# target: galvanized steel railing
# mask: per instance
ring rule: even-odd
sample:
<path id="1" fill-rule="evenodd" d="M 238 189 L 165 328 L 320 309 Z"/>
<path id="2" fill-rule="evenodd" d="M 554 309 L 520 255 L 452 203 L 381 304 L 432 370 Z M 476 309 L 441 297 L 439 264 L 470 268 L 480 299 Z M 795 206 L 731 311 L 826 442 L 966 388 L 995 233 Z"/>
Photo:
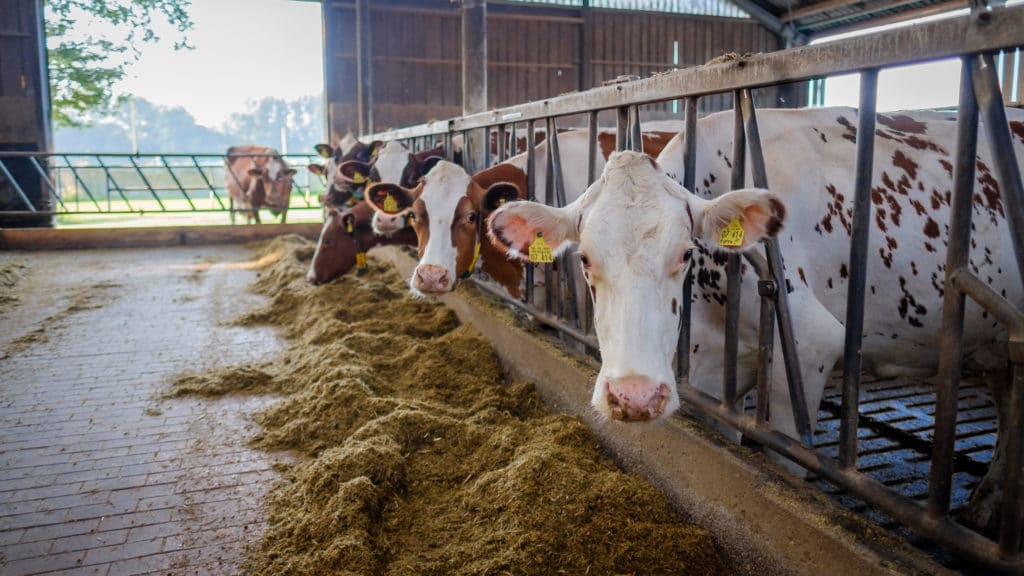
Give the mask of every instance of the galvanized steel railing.
<path id="1" fill-rule="evenodd" d="M 0 151 L 0 186 L 9 186 L 17 201 L 6 209 L 0 208 L 0 215 L 10 214 L 70 216 L 74 215 L 229 212 L 243 212 L 234 206 L 226 189 L 224 155 L 210 154 L 105 154 L 8 152 Z M 290 209 L 319 208 L 318 196 L 325 188 L 323 177 L 314 176 L 305 167 L 318 161 L 317 155 L 280 155 L 289 166 L 298 170 L 294 176 Z M 42 195 L 29 193 L 37 184 L 42 190 Z M 232 154 L 233 157 L 262 155 Z"/>
<path id="2" fill-rule="evenodd" d="M 486 143 L 496 129 L 497 161 L 508 158 L 506 140 L 525 124 L 528 172 L 536 166 L 534 135 L 537 121 L 544 121 L 549 135 L 556 129 L 556 118 L 584 114 L 591 134 L 590 151 L 595 151 L 599 110 L 615 111 L 618 149 L 640 149 L 639 105 L 677 99 L 685 101 L 687 145 L 684 151 L 685 186 L 693 191 L 696 154 L 696 112 L 699 97 L 732 92 L 736 109 L 733 187 L 742 186 L 747 160 L 754 185 L 768 188 L 751 89 L 785 82 L 813 81 L 829 75 L 858 71 L 861 85 L 845 345 L 842 418 L 838 459 L 814 451 L 782 271 L 782 256 L 775 241 L 766 244 L 766 255 L 745 256 L 759 276 L 758 291 L 761 301 L 757 406 L 753 417 L 737 409 L 736 370 L 740 256 L 729 257 L 725 365 L 721 401 L 688 384 L 690 282 L 684 289 L 684 319 L 678 349 L 681 400 L 825 478 L 915 530 L 968 559 L 1001 572 L 1024 574 L 1021 539 L 1024 516 L 1024 329 L 1024 315 L 967 270 L 978 112 L 983 113 L 1019 269 L 1024 283 L 1024 196 L 991 54 L 1024 45 L 1024 8 L 977 9 L 971 16 L 935 22 L 837 42 L 760 55 L 731 63 L 686 69 L 651 78 L 457 118 L 366 136 L 373 139 L 402 139 L 421 149 L 443 136 L 450 155 L 453 135 L 462 133 L 465 142 L 473 130 L 483 131 Z M 959 137 L 944 298 L 940 381 L 927 506 L 907 498 L 856 470 L 858 412 L 870 205 L 873 139 L 858 136 L 874 134 L 877 74 L 884 67 L 951 57 L 964 58 L 959 119 Z M 964 296 L 969 296 L 1007 328 L 1012 375 L 1008 460 L 1001 534 L 997 543 L 959 524 L 949 516 L 957 390 L 960 383 Z M 582 319 L 576 315 L 574 268 L 565 256 L 544 269 L 547 298 L 539 303 L 533 293 L 533 266 L 528 266 L 525 302 L 504 298 L 543 323 L 593 349 L 598 347 L 588 306 Z M 777 322 L 800 442 L 770 429 L 767 419 L 771 360 Z M 565 202 L 557 142 L 548 139 L 546 197 L 559 206 Z M 528 198 L 537 199 L 533 178 L 528 178 Z M 596 177 L 591 153 L 587 181 Z M 493 159 L 485 146 L 484 161 L 488 167 Z M 745 160 L 745 142 L 751 157 Z"/>

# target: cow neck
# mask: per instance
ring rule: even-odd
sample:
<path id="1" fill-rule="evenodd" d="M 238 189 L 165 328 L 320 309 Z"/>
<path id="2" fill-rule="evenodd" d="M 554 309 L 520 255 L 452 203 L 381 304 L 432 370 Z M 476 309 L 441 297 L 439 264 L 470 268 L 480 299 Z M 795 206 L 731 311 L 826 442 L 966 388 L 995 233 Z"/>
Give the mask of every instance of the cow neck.
<path id="1" fill-rule="evenodd" d="M 514 183 L 524 194 L 526 189 L 526 174 L 522 169 L 506 161 L 473 175 L 474 186 L 471 194 L 471 200 L 476 204 L 478 215 L 477 251 L 478 250 L 481 270 L 496 282 L 502 285 L 512 296 L 519 298 L 522 294 L 521 284 L 523 275 L 523 265 L 518 261 L 509 259 L 502 248 L 494 244 L 487 232 L 486 223 L 486 215 L 482 214 L 483 208 L 483 197 L 487 189 L 494 184 L 503 182 Z"/>

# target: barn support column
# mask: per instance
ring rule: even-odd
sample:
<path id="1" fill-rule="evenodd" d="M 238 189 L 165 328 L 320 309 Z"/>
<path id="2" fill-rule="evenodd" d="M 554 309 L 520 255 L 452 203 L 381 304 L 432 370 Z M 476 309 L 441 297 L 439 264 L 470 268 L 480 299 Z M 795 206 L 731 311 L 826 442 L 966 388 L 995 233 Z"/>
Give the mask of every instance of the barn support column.
<path id="1" fill-rule="evenodd" d="M 470 114 L 487 111 L 487 15 L 486 0 L 462 0 L 462 90 L 463 114 Z M 464 143 L 465 148 L 464 161 L 468 162 L 467 169 L 472 172 L 484 168 L 482 130 L 474 130 L 468 134 L 468 141 Z"/>
<path id="2" fill-rule="evenodd" d="M 356 0 L 356 40 L 358 85 L 357 92 L 359 134 L 368 134 L 374 131 L 372 101 L 373 88 L 372 81 L 373 77 L 371 64 L 372 54 L 372 43 L 370 13 L 370 0 Z"/>

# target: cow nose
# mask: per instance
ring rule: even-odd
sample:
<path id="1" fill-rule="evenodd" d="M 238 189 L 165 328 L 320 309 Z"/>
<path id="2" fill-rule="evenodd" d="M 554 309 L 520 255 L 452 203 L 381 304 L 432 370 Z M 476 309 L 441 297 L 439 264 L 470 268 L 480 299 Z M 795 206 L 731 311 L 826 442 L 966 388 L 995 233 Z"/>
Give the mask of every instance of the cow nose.
<path id="1" fill-rule="evenodd" d="M 606 385 L 606 397 L 612 419 L 627 421 L 645 421 L 657 419 L 664 411 L 668 403 L 670 391 L 668 386 L 663 383 L 657 385 L 649 378 L 642 376 L 629 376 L 607 380 Z"/>
<path id="2" fill-rule="evenodd" d="M 450 283 L 448 271 L 445 267 L 441 266 L 427 264 L 417 267 L 415 274 L 415 280 L 416 288 L 422 292 L 431 293 L 441 293 L 447 291 Z"/>
<path id="3" fill-rule="evenodd" d="M 314 286 L 319 284 L 318 280 L 314 271 L 311 270 L 307 273 L 306 278 L 307 282 L 308 282 Z"/>

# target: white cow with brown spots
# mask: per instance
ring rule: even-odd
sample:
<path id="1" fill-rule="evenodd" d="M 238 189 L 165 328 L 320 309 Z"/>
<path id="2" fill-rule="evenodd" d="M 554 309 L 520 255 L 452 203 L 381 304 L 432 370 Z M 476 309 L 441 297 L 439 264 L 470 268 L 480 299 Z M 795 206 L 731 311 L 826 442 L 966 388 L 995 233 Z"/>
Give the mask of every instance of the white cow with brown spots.
<path id="1" fill-rule="evenodd" d="M 824 386 L 843 352 L 854 177 L 856 111 L 845 109 L 763 110 L 757 112 L 771 196 L 752 192 L 728 193 L 731 169 L 733 113 L 713 114 L 698 121 L 695 194 L 681 191 L 683 135 L 667 146 L 654 167 L 637 155 L 623 154 L 610 161 L 601 179 L 578 201 L 562 210 L 519 201 L 502 207 L 491 218 L 492 235 L 521 255 L 538 232 L 559 249 L 578 242 L 584 269 L 595 297 L 595 318 L 603 362 L 592 399 L 597 411 L 620 420 L 655 420 L 669 415 L 677 405 L 673 360 L 678 329 L 677 303 L 684 269 L 692 264 L 694 280 L 689 383 L 720 398 L 724 355 L 725 258 L 716 241 L 717 228 L 736 217 L 746 231 L 744 246 L 785 224 L 778 237 L 785 262 L 808 411 L 814 426 Z M 956 127 L 954 115 L 929 112 L 879 114 L 876 134 L 863 353 L 865 369 L 881 376 L 932 375 L 937 368 Z M 1015 306 L 1024 308 L 1024 293 L 1014 259 L 988 143 L 983 137 L 978 144 L 970 270 Z M 973 302 L 966 308 L 964 349 L 967 359 L 987 367 L 1005 365 L 1005 332 Z M 739 338 L 739 390 L 753 388 L 757 357 L 758 300 L 755 274 L 744 265 Z M 770 410 L 772 427 L 796 438 L 780 347 L 776 345 Z M 1024 112 L 1008 110 L 1018 163 L 1024 160 Z M 978 496 L 992 493 L 1003 458 L 1000 450 Z M 990 525 L 997 507 L 982 505 L 974 521 Z M 996 387 L 995 398 L 1003 413 L 1005 391 Z"/>

